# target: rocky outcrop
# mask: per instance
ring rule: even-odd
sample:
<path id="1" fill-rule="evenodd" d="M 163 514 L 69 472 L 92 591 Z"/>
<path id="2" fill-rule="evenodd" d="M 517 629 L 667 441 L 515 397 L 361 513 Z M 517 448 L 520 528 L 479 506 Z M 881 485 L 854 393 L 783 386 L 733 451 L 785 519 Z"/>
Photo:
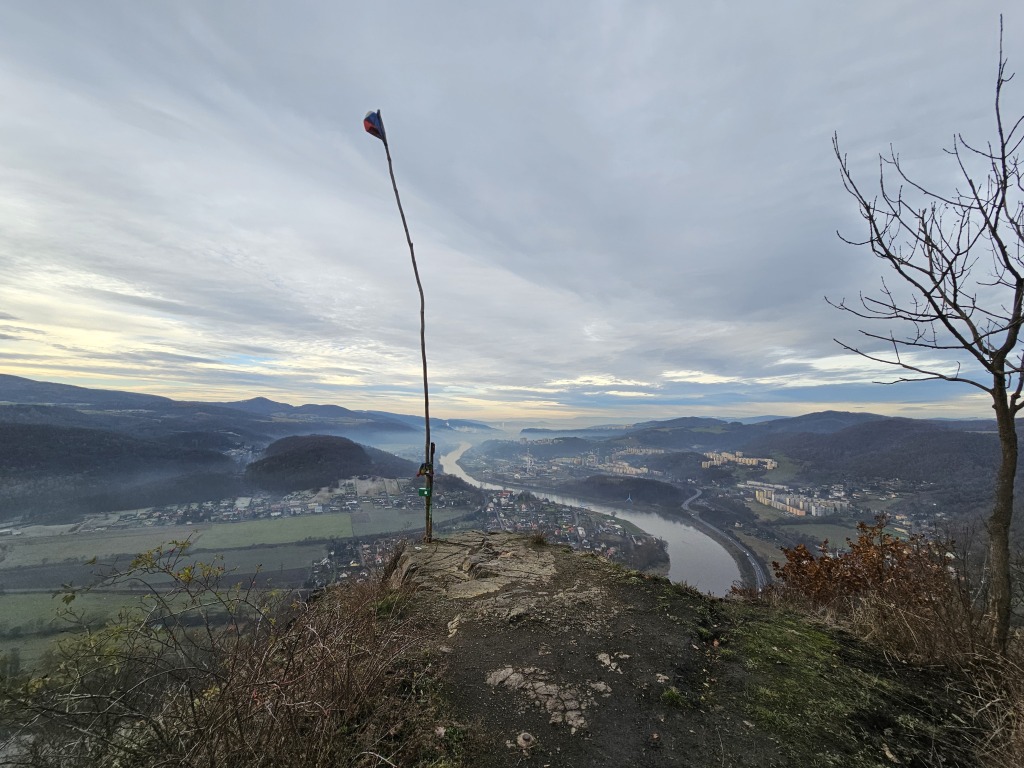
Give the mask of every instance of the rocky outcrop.
<path id="1" fill-rule="evenodd" d="M 946 728 L 948 704 L 937 689 L 907 668 L 900 677 L 870 650 L 797 619 L 722 600 L 535 539 L 504 533 L 469 532 L 406 548 L 390 577 L 392 586 L 410 590 L 409 614 L 430 627 L 428 656 L 434 658 L 451 718 L 438 732 L 475 732 L 484 744 L 473 768 L 523 766 L 676 766 L 889 765 L 889 754 L 912 766 Z M 916 718 L 899 723 L 877 716 L 877 712 L 902 712 L 912 703 Z M 943 745 L 952 766 L 961 757 L 956 746 Z"/>

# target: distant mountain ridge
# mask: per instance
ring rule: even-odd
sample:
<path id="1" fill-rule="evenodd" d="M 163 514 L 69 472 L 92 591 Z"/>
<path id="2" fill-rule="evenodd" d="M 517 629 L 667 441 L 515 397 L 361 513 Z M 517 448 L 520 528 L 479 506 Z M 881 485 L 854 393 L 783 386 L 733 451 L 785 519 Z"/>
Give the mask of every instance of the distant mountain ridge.
<path id="1" fill-rule="evenodd" d="M 614 434 L 603 431 L 573 430 L 562 433 L 551 430 L 522 431 L 522 436 L 532 438 L 525 448 L 538 461 L 592 453 L 602 457 L 630 449 L 657 449 L 656 453 L 641 454 L 637 461 L 677 482 L 691 481 L 699 483 L 728 482 L 738 469 L 728 463 L 708 468 L 702 466 L 705 452 L 728 451 L 785 461 L 792 482 L 814 484 L 843 483 L 861 484 L 881 480 L 930 485 L 951 504 L 964 507 L 987 504 L 998 459 L 998 440 L 990 420 L 911 419 L 866 413 L 828 411 L 747 423 L 695 417 L 640 422 Z M 525 449 L 516 441 L 487 441 L 474 450 L 494 458 L 514 461 Z M 772 480 L 771 471 L 759 470 L 764 480 Z"/>
<path id="2" fill-rule="evenodd" d="M 252 478 L 271 478 L 267 487 L 291 486 L 297 477 L 309 478 L 310 486 L 329 483 L 350 474 L 387 474 L 396 478 L 414 475 L 418 465 L 362 443 L 373 442 L 422 449 L 422 420 L 400 414 L 358 411 L 331 404 L 290 405 L 263 398 L 224 403 L 176 401 L 166 397 L 84 388 L 0 374 L 0 520 L 21 516 L 34 522 L 69 522 L 85 513 L 217 499 L 243 494 L 252 487 Z M 283 471 L 262 465 L 248 479 L 243 475 L 244 463 L 254 452 L 282 437 L 315 435 L 289 458 Z M 431 420 L 439 437 L 459 429 L 487 432 L 492 428 L 480 422 Z M 318 468 L 331 476 L 321 484 Z"/>
<path id="3" fill-rule="evenodd" d="M 295 406 L 260 397 L 240 401 L 220 402 L 177 401 L 166 397 L 89 388 L 38 381 L 10 375 L 0 375 L 0 422 L 64 424 L 128 432 L 135 435 L 157 436 L 182 431 L 207 431 L 232 433 L 241 440 L 265 444 L 280 436 L 304 433 L 330 433 L 357 438 L 363 441 L 410 441 L 422 427 L 422 418 L 379 411 L 360 411 L 333 404 L 306 404 Z M 484 432 L 493 431 L 490 426 L 482 422 L 467 420 L 449 420 L 433 418 L 430 427 L 439 434 L 456 430 Z"/>
<path id="4" fill-rule="evenodd" d="M 18 455 L 15 447 L 0 456 L 0 513 L 23 507 L 60 515 L 93 505 L 115 475 L 131 489 L 118 503 L 145 505 L 156 499 L 196 499 L 214 487 L 229 494 L 241 481 L 242 464 L 253 452 L 287 436 L 315 436 L 308 444 L 343 458 L 342 443 L 323 442 L 334 437 L 363 445 L 364 457 L 348 447 L 348 459 L 375 462 L 366 443 L 404 446 L 398 451 L 413 457 L 422 451 L 422 419 L 416 416 L 375 411 L 359 411 L 332 404 L 289 405 L 263 397 L 222 403 L 176 401 L 165 397 L 71 386 L 0 374 L 0 435 L 11 446 L 31 446 Z M 787 460 L 798 482 L 841 482 L 880 477 L 935 484 L 966 499 L 979 496 L 990 483 L 995 442 L 991 420 L 916 420 L 861 413 L 826 411 L 799 416 L 742 422 L 702 417 L 685 417 L 571 430 L 524 429 L 533 457 L 542 460 L 594 451 L 606 455 L 631 448 L 661 449 L 643 460 L 652 468 L 682 479 L 727 480 L 733 469 L 721 466 L 713 479 L 700 465 L 703 451 L 735 451 Z M 455 441 L 464 430 L 483 435 L 498 431 L 477 421 L 433 418 L 433 435 Z M 516 442 L 498 441 L 486 449 L 509 459 L 521 452 Z M 320 459 L 311 448 L 304 455 L 314 466 Z"/>

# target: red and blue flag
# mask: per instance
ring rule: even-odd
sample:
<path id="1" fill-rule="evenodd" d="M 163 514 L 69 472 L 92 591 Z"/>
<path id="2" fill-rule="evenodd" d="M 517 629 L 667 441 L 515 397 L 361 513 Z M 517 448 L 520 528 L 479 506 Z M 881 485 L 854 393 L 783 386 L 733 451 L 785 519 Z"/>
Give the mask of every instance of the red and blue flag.
<path id="1" fill-rule="evenodd" d="M 386 143 L 385 133 L 383 123 L 381 116 L 380 109 L 375 112 L 372 111 L 367 113 L 364 119 L 364 128 L 366 132 Z"/>

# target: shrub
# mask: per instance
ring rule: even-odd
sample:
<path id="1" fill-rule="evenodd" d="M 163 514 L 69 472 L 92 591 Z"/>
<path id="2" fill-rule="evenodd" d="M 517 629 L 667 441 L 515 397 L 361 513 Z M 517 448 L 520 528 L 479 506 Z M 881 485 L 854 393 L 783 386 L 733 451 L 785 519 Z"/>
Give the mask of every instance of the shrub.
<path id="1" fill-rule="evenodd" d="M 978 757 L 978 765 L 994 768 L 1015 768 L 1024 763 L 1024 668 L 1020 663 L 1020 637 L 1002 654 L 987 646 L 991 634 L 986 631 L 982 590 L 972 588 L 966 554 L 957 554 L 952 541 L 934 542 L 917 535 L 904 540 L 885 533 L 886 517 L 878 516 L 873 524 L 860 523 L 856 541 L 848 540 L 848 551 L 836 553 L 823 541 L 816 556 L 803 545 L 783 550 L 785 563 L 773 563 L 777 583 L 758 597 L 773 603 L 814 611 L 842 624 L 855 634 L 880 646 L 888 655 L 944 665 L 952 696 L 969 712 L 961 731 Z"/>
<path id="2" fill-rule="evenodd" d="M 833 553 L 827 540 L 820 545 L 816 556 L 803 545 L 782 550 L 786 562 L 773 564 L 777 584 L 775 596 L 790 604 L 796 604 L 834 614 L 862 636 L 885 647 L 887 651 L 931 662 L 952 660 L 980 652 L 984 648 L 983 613 L 977 609 L 962 560 L 954 555 L 953 542 L 932 542 L 917 534 L 904 540 L 886 532 L 887 517 L 879 515 L 873 524 L 859 523 L 857 540 L 847 539 L 848 549 Z"/>
<path id="3" fill-rule="evenodd" d="M 431 739 L 427 720 L 434 715 L 422 637 L 416 626 L 397 611 L 402 597 L 379 582 L 327 589 L 308 605 L 284 594 L 257 591 L 247 584 L 225 587 L 223 568 L 189 561 L 186 543 L 140 556 L 126 572 L 110 577 L 103 586 L 151 588 L 145 601 L 98 631 L 88 629 L 58 644 L 41 672 L 8 684 L 0 693 L 0 724 L 17 735 L 5 756 L 10 765 L 43 766 L 273 766 L 415 764 L 444 757 L 444 746 Z"/>

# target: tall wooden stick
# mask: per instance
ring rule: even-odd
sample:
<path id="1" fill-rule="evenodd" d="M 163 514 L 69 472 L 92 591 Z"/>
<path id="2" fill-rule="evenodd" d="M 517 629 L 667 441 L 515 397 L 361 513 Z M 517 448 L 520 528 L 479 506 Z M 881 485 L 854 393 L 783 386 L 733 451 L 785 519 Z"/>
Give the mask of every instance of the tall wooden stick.
<path id="1" fill-rule="evenodd" d="M 364 127 L 367 132 L 381 140 L 385 148 L 389 172 L 398 208 L 409 249 L 411 260 L 420 300 L 420 344 L 422 367 L 425 430 L 425 458 L 417 476 L 425 476 L 426 487 L 419 492 L 424 496 L 425 511 L 425 530 L 424 541 L 428 542 L 432 541 L 432 496 L 434 477 L 434 461 L 435 445 L 431 442 L 430 428 L 428 374 L 425 340 L 425 296 L 415 255 L 413 244 L 402 205 L 393 168 L 393 164 L 380 110 L 368 113 L 364 121 Z"/>

